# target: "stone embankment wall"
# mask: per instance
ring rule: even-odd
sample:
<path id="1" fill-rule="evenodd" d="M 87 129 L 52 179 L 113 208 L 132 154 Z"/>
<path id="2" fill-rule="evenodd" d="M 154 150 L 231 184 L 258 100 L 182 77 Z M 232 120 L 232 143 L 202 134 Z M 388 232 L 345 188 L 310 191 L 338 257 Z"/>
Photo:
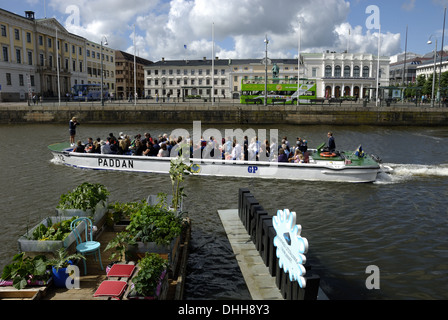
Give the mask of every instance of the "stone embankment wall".
<path id="1" fill-rule="evenodd" d="M 441 107 L 396 105 L 388 107 L 342 105 L 302 106 L 272 106 L 225 104 L 213 105 L 167 104 L 163 105 L 127 104 L 107 104 L 103 107 L 99 104 L 85 104 L 70 103 L 61 105 L 55 104 L 29 106 L 25 103 L 19 104 L 0 103 L 0 124 L 50 123 L 65 124 L 71 117 L 75 116 L 83 123 L 131 124 L 148 123 L 190 124 L 194 121 L 200 121 L 205 124 L 245 124 L 249 125 L 264 124 L 278 124 L 309 125 L 322 124 L 345 125 L 426 126 L 448 126 L 448 108 Z"/>

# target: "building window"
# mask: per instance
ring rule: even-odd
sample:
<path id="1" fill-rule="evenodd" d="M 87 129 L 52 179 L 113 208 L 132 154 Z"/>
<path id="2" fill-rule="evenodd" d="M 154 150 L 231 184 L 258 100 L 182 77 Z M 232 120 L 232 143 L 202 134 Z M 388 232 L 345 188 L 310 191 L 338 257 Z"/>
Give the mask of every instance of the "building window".
<path id="1" fill-rule="evenodd" d="M 359 66 L 355 66 L 353 71 L 353 75 L 355 78 L 359 78 L 360 76 L 360 68 Z"/>
<path id="2" fill-rule="evenodd" d="M 82 55 L 82 49 L 83 48 L 79 47 L 79 55 Z"/>
<path id="3" fill-rule="evenodd" d="M 82 72 L 83 72 L 83 64 L 81 60 L 79 63 L 79 71 Z"/>
<path id="4" fill-rule="evenodd" d="M 8 62 L 9 60 L 8 51 L 8 47 L 3 47 L 3 61 Z"/>
<path id="5" fill-rule="evenodd" d="M 87 57 L 90 57 L 90 50 L 87 50 L 86 55 L 87 53 Z"/>
<path id="6" fill-rule="evenodd" d="M 23 74 L 19 74 L 19 84 L 20 86 L 24 86 L 24 78 Z"/>
<path id="7" fill-rule="evenodd" d="M 349 78 L 350 76 L 351 70 L 349 66 L 345 66 L 344 69 L 344 76 L 345 78 Z"/>
<path id="8" fill-rule="evenodd" d="M 50 54 L 49 59 L 49 65 L 52 69 L 53 65 L 53 58 Z"/>
<path id="9" fill-rule="evenodd" d="M 52 46 L 52 39 L 50 38 L 49 37 L 47 43 L 48 41 L 48 47 L 51 48 Z"/>
<path id="10" fill-rule="evenodd" d="M 38 40 L 40 46 L 43 46 L 43 36 L 39 35 Z"/>
<path id="11" fill-rule="evenodd" d="M 312 70 L 312 77 L 315 78 L 317 77 L 317 68 L 313 67 Z"/>
<path id="12" fill-rule="evenodd" d="M 5 25 L 1 25 L 1 34 L 3 37 L 7 37 L 6 27 Z"/>
<path id="13" fill-rule="evenodd" d="M 73 66 L 72 70 L 75 71 L 76 71 L 76 60 L 73 60 L 72 63 L 72 68 Z"/>
<path id="14" fill-rule="evenodd" d="M 21 64 L 21 51 L 20 49 L 16 49 L 16 62 L 19 64 Z"/>
<path id="15" fill-rule="evenodd" d="M 30 75 L 30 80 L 31 86 L 33 86 L 34 88 L 35 84 L 35 80 L 34 75 Z"/>
<path id="16" fill-rule="evenodd" d="M 20 33 L 18 29 L 14 29 L 15 36 L 15 40 L 20 40 Z"/>
<path id="17" fill-rule="evenodd" d="M 32 56 L 33 56 L 32 52 L 29 51 L 28 54 L 28 65 L 33 65 L 33 60 Z"/>
<path id="18" fill-rule="evenodd" d="M 26 34 L 27 42 L 30 43 L 31 43 L 31 33 L 27 32 Z"/>
<path id="19" fill-rule="evenodd" d="M 11 75 L 10 73 L 6 73 L 6 81 L 7 85 L 12 85 L 11 79 Z"/>
<path id="20" fill-rule="evenodd" d="M 340 66 L 336 66 L 335 69 L 335 77 L 341 77 L 341 68 Z"/>
<path id="21" fill-rule="evenodd" d="M 332 67 L 328 65 L 325 68 L 325 77 L 332 77 Z"/>
<path id="22" fill-rule="evenodd" d="M 369 76 L 369 68 L 370 67 L 367 66 L 363 67 L 363 76 L 364 78 L 368 78 Z"/>
<path id="23" fill-rule="evenodd" d="M 39 55 L 40 66 L 44 66 L 44 55 L 42 54 Z"/>

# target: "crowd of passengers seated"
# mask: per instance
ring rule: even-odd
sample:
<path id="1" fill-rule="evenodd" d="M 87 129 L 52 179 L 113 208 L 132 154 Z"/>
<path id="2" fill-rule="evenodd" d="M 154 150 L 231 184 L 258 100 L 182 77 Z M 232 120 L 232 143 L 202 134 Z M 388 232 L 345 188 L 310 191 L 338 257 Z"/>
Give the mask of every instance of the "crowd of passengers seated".
<path id="1" fill-rule="evenodd" d="M 198 156 L 204 158 L 216 158 L 214 154 L 221 155 L 221 159 L 226 160 L 261 161 L 286 162 L 295 163 L 309 163 L 309 155 L 307 151 L 307 141 L 298 137 L 295 145 L 291 146 L 286 137 L 283 137 L 281 144 L 277 145 L 276 138 L 271 141 L 265 140 L 261 143 L 256 136 L 249 141 L 247 136 L 244 137 L 243 148 L 239 143 L 236 138 L 223 138 L 220 145 L 213 136 L 207 141 L 201 137 L 201 139 L 196 145 L 188 136 L 185 140 L 189 146 L 190 157 Z M 139 134 L 135 135 L 132 141 L 129 136 L 120 132 L 118 139 L 111 132 L 105 140 L 88 138 L 87 143 L 78 142 L 73 152 L 90 153 L 147 156 L 170 157 L 172 149 L 178 147 L 183 140 L 182 136 L 169 138 L 167 134 L 159 135 L 158 139 L 153 139 L 149 133 L 145 133 L 143 137 Z M 175 154 L 179 154 L 181 149 Z"/>

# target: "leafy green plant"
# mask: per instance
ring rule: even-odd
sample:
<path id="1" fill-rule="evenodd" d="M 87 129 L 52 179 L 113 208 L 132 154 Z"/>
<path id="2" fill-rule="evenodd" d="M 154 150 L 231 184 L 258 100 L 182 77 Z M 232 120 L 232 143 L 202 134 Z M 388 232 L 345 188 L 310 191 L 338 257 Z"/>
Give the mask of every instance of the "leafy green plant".
<path id="1" fill-rule="evenodd" d="M 70 192 L 61 195 L 59 203 L 57 207 L 59 209 L 78 209 L 86 211 L 86 210 L 91 209 L 94 214 L 95 210 L 97 204 L 101 201 L 106 201 L 110 193 L 105 187 L 104 185 L 96 183 L 96 184 L 85 182 L 74 189 Z"/>
<path id="2" fill-rule="evenodd" d="M 111 260 L 126 261 L 126 252 L 128 244 L 129 243 L 131 239 L 129 233 L 124 231 L 124 232 L 117 233 L 115 237 L 111 240 L 109 242 L 104 251 L 112 250 L 112 249 L 116 251 L 112 253 L 110 257 Z"/>
<path id="3" fill-rule="evenodd" d="M 136 211 L 137 210 L 145 204 L 144 200 L 140 201 L 130 202 L 121 203 L 123 202 L 116 202 L 110 205 L 109 208 L 110 209 L 109 214 L 109 219 L 110 217 L 112 223 L 116 223 L 126 218 L 129 219 L 132 213 Z"/>
<path id="4" fill-rule="evenodd" d="M 135 294 L 139 296 L 148 297 L 155 296 L 157 288 L 161 280 L 162 273 L 166 270 L 168 266 L 168 262 L 157 254 L 153 253 L 146 253 L 144 257 L 139 260 L 139 269 L 138 274 L 134 277 L 133 282 L 134 286 Z"/>
<path id="5" fill-rule="evenodd" d="M 48 260 L 48 265 L 50 265 L 56 269 L 57 271 L 61 268 L 65 268 L 69 266 L 71 261 L 82 259 L 85 260 L 85 256 L 79 253 L 68 254 L 68 253 L 65 248 L 61 248 L 55 252 L 55 257 L 52 259 Z"/>
<path id="6" fill-rule="evenodd" d="M 70 225 L 72 221 L 73 221 L 78 217 L 73 217 L 67 220 L 62 220 L 53 224 L 51 218 L 47 218 L 47 226 L 42 223 L 35 228 L 29 238 L 32 240 L 36 240 L 43 241 L 48 240 L 57 241 L 61 241 L 66 238 L 67 235 L 71 233 Z"/>
<path id="7" fill-rule="evenodd" d="M 162 208 L 146 204 L 131 215 L 129 224 L 126 228 L 126 232 L 130 234 L 135 241 L 150 242 L 154 242 L 159 245 L 168 244 L 182 232 L 182 218 L 178 216 L 175 212 Z"/>
<path id="8" fill-rule="evenodd" d="M 172 185 L 172 193 L 173 197 L 172 201 L 172 205 L 175 210 L 177 210 L 182 200 L 186 195 L 184 192 L 184 187 L 181 187 L 181 185 L 184 180 L 184 176 L 189 174 L 192 172 L 191 165 L 185 164 L 181 155 L 176 158 L 171 159 L 170 168 L 169 172 Z"/>
<path id="9" fill-rule="evenodd" d="M 21 289 L 25 288 L 30 281 L 35 280 L 48 280 L 50 276 L 47 270 L 47 259 L 44 255 L 40 255 L 33 257 L 25 257 L 25 253 L 22 252 L 15 255 L 12 260 L 12 263 L 5 266 L 3 270 L 1 278 L 4 280 L 13 280 L 13 287 L 17 289 Z"/>
<path id="10" fill-rule="evenodd" d="M 153 242 L 159 245 L 167 245 L 175 238 L 181 234 L 183 226 L 183 219 L 177 213 L 159 205 L 152 206 L 143 201 L 130 210 L 130 221 L 124 232 L 117 233 L 116 237 L 111 240 L 106 247 L 105 251 L 112 249 L 116 251 L 111 254 L 111 259 L 119 258 L 120 260 L 124 260 L 128 245 L 134 245 L 138 242 Z"/>

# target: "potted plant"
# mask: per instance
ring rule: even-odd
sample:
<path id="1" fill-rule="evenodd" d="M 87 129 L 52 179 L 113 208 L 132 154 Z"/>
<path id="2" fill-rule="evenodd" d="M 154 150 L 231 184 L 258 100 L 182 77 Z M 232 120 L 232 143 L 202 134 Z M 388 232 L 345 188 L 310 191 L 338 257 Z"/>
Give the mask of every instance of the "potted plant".
<path id="1" fill-rule="evenodd" d="M 166 276 L 168 265 L 168 261 L 164 259 L 157 254 L 153 253 L 146 253 L 138 262 L 139 267 L 138 272 L 132 281 L 132 286 L 128 296 L 129 299 L 158 299 L 161 295 L 164 288 L 166 291 L 166 282 L 167 284 Z"/>
<path id="2" fill-rule="evenodd" d="M 52 276 L 56 287 L 62 287 L 60 288 L 66 287 L 66 283 L 67 279 L 70 275 L 67 272 L 67 268 L 69 265 L 73 265 L 75 261 L 81 259 L 85 259 L 84 255 L 78 253 L 68 254 L 64 247 L 55 252 L 55 258 L 48 260 L 48 265 L 52 265 Z"/>
<path id="3" fill-rule="evenodd" d="M 60 200 L 56 208 L 60 214 L 68 216 L 89 216 L 94 222 L 96 224 L 103 218 L 108 209 L 107 200 L 110 193 L 105 187 L 104 185 L 98 183 L 94 184 L 86 182 L 78 186 L 70 192 L 61 195 Z"/>
<path id="4" fill-rule="evenodd" d="M 5 266 L 2 273 L 0 281 L 3 285 L 11 285 L 17 289 L 22 289 L 29 285 L 47 285 L 51 277 L 47 269 L 48 264 L 47 259 L 44 255 L 40 255 L 33 257 L 25 257 L 25 253 L 21 252 L 13 256 L 12 263 Z"/>

